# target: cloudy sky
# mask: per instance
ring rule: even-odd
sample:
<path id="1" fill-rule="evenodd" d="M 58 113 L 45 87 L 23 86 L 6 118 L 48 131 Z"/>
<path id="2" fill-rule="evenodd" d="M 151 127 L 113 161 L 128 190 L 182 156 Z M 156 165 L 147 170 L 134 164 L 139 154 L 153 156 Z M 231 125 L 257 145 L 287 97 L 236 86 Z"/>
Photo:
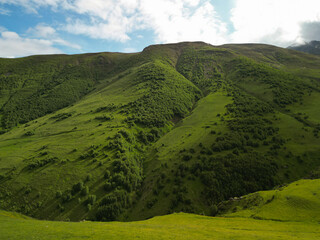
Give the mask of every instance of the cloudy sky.
<path id="1" fill-rule="evenodd" d="M 151 44 L 187 41 L 203 41 L 215 45 L 230 43 L 265 43 L 284 47 L 312 40 L 320 40 L 320 0 L 315 0 L 0 0 L 0 57 L 18 57 L 36 54 L 75 53 L 110 51 L 115 52 L 136 52 Z"/>

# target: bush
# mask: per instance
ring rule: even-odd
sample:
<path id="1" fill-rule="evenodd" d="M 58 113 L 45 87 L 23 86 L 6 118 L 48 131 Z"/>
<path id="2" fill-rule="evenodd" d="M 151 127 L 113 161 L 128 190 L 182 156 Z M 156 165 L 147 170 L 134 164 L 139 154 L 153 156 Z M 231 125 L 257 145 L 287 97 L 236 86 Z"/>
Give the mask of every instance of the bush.
<path id="1" fill-rule="evenodd" d="M 72 194 L 74 195 L 79 192 L 83 190 L 84 186 L 83 182 L 81 181 L 77 183 L 78 184 L 73 185 L 72 190 Z"/>
<path id="2" fill-rule="evenodd" d="M 94 205 L 94 204 L 96 201 L 96 195 L 89 195 L 87 201 L 88 204 Z"/>
<path id="3" fill-rule="evenodd" d="M 91 204 L 87 204 L 87 210 L 90 211 L 92 207 L 92 205 Z"/>
<path id="4" fill-rule="evenodd" d="M 192 159 L 192 155 L 187 154 L 186 156 L 185 154 L 182 158 L 183 161 L 188 161 Z"/>
<path id="5" fill-rule="evenodd" d="M 69 193 L 65 193 L 67 194 L 63 195 L 62 200 L 63 202 L 67 202 L 71 200 L 73 198 L 71 194 Z"/>
<path id="6" fill-rule="evenodd" d="M 31 136 L 35 134 L 34 132 L 30 131 L 27 132 L 23 135 L 26 136 Z"/>
<path id="7" fill-rule="evenodd" d="M 91 181 L 92 177 L 91 173 L 90 175 L 89 173 L 86 178 L 86 182 Z"/>
<path id="8" fill-rule="evenodd" d="M 81 194 L 81 195 L 86 196 L 89 194 L 89 188 L 90 187 L 86 186 L 82 189 Z"/>
<path id="9" fill-rule="evenodd" d="M 56 192 L 56 198 L 60 198 L 62 196 L 62 192 L 60 190 Z"/>
<path id="10" fill-rule="evenodd" d="M 112 190 L 113 188 L 112 184 L 108 181 L 104 184 L 104 188 L 106 192 L 107 190 L 107 192 Z"/>
<path id="11" fill-rule="evenodd" d="M 107 179 L 109 179 L 111 175 L 109 170 L 106 170 L 105 175 L 104 173 L 104 178 Z"/>
<path id="12" fill-rule="evenodd" d="M 210 208 L 210 215 L 212 216 L 216 216 L 218 212 L 218 208 L 217 205 L 213 204 Z"/>

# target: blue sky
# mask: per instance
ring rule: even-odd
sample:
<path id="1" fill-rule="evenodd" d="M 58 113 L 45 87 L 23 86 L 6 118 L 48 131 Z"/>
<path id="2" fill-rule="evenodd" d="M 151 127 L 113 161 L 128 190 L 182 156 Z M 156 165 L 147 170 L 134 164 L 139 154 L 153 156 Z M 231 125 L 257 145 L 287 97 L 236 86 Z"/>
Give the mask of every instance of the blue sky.
<path id="1" fill-rule="evenodd" d="M 0 57 L 18 57 L 39 54 L 51 54 L 62 53 L 73 54 L 77 53 L 110 51 L 115 52 L 133 52 L 140 51 L 145 47 L 152 44 L 188 41 L 203 41 L 215 45 L 219 45 L 227 43 L 246 43 L 250 42 L 271 44 L 283 47 L 312 40 L 320 40 L 320 0 L 183 0 L 0 0 Z"/>

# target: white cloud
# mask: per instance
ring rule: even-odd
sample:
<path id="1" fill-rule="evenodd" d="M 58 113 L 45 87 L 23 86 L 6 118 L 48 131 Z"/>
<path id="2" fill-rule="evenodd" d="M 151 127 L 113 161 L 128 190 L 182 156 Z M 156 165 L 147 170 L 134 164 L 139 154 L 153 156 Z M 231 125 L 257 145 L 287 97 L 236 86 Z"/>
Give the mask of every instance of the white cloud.
<path id="1" fill-rule="evenodd" d="M 10 15 L 10 10 L 4 8 L 0 8 L 0 15 Z"/>
<path id="2" fill-rule="evenodd" d="M 232 16 L 231 20 L 233 23 L 235 31 L 231 36 L 232 42 L 261 42 L 279 45 L 280 46 L 287 46 L 291 44 L 305 41 L 301 33 L 301 25 L 305 22 L 316 21 L 320 21 L 320 0 L 258 0 L 236 0 L 235 6 L 232 10 Z"/>
<path id="3" fill-rule="evenodd" d="M 79 14 L 91 20 L 84 21 L 83 18 L 69 19 L 67 24 L 63 29 L 73 34 L 79 34 L 88 36 L 92 38 L 99 39 L 113 40 L 123 42 L 130 40 L 129 33 L 136 29 L 138 21 L 137 13 L 139 4 L 139 0 L 93 0 L 89 1 L 85 0 L 76 0 L 67 6 L 64 7 Z"/>
<path id="4" fill-rule="evenodd" d="M 29 27 L 28 32 L 36 36 L 37 37 L 47 38 L 52 36 L 56 34 L 56 30 L 53 28 L 44 24 L 39 24 L 34 28 L 30 28 Z"/>
<path id="5" fill-rule="evenodd" d="M 88 36 L 95 39 L 102 39 L 113 40 L 117 41 L 124 42 L 130 39 L 130 38 L 127 34 L 126 28 L 121 23 L 117 23 L 115 18 L 115 22 L 106 23 L 100 22 L 93 24 L 89 24 L 83 21 L 76 19 L 78 20 L 72 21 L 71 21 L 64 27 L 62 29 L 70 33 Z"/>
<path id="6" fill-rule="evenodd" d="M 64 5 L 66 1 L 62 0 L 0 0 L 0 3 L 4 4 L 8 4 L 21 6 L 25 8 L 29 13 L 37 13 L 37 10 L 42 7 L 47 6 L 49 6 L 53 8 L 53 9 L 57 9 L 59 5 Z"/>
<path id="7" fill-rule="evenodd" d="M 200 2 L 187 0 L 181 1 L 172 1 L 168 0 L 153 2 L 154 1 L 143 0 L 143 3 L 141 7 L 141 11 L 144 22 L 148 27 L 154 30 L 157 36 L 157 41 L 166 43 L 170 42 L 187 41 L 194 41 L 199 40 L 215 44 L 225 43 L 227 29 L 225 24 L 219 18 L 212 4 L 208 1 L 206 1 L 194 9 L 189 8 L 190 3 L 196 6 Z"/>
<path id="8" fill-rule="evenodd" d="M 17 57 L 29 55 L 42 54 L 55 54 L 62 53 L 60 50 L 52 46 L 52 42 L 47 40 L 35 39 L 24 38 L 20 37 L 17 33 L 13 32 L 6 31 L 1 33 L 0 40 L 0 57 Z"/>
<path id="9" fill-rule="evenodd" d="M 227 28 L 228 24 L 221 20 L 214 7 L 214 2 L 208 0 L 89 0 L 0 0 L 0 3 L 12 4 L 25 7 L 29 12 L 36 13 L 42 7 L 49 7 L 54 11 L 63 10 L 71 13 L 66 21 L 59 30 L 63 30 L 76 35 L 84 35 L 94 39 L 102 39 L 123 42 L 129 41 L 136 30 L 150 30 L 154 32 L 156 42 L 165 43 L 183 41 L 195 41 L 199 40 L 214 44 L 220 44 L 228 42 L 261 42 L 284 46 L 306 40 L 308 36 L 312 36 L 312 26 L 319 26 L 305 23 L 320 22 L 320 0 L 233 0 L 234 6 L 231 12 L 231 21 L 234 27 L 234 32 L 230 33 Z M 49 26 L 43 26 L 36 30 L 42 35 L 37 36 L 45 39 L 51 34 L 57 34 Z M 71 46 L 68 42 L 54 36 L 56 44 Z"/>
<path id="10" fill-rule="evenodd" d="M 33 28 L 29 28 L 27 31 L 27 33 L 33 37 L 37 38 L 46 39 L 52 42 L 53 44 L 65 46 L 80 50 L 82 48 L 77 44 L 68 42 L 59 37 L 59 36 L 55 29 L 50 26 L 43 24 L 38 24 L 37 26 Z"/>
<path id="11" fill-rule="evenodd" d="M 209 0 L 161 0 L 157 1 L 143 0 L 72 0 L 68 1 L 58 0 L 0 0 L 0 3 L 4 3 L 17 5 L 25 7 L 30 12 L 37 13 L 38 9 L 45 6 L 50 7 L 54 10 L 61 9 L 67 10 L 79 14 L 72 16 L 61 29 L 73 34 L 85 35 L 95 39 L 104 39 L 125 42 L 131 39 L 130 34 L 137 30 L 142 30 L 146 29 L 155 31 L 156 41 L 164 43 L 171 42 L 200 40 L 216 44 L 225 42 L 226 24 L 220 21 L 215 11 L 214 7 Z M 49 34 L 51 29 L 43 27 L 40 31 L 44 34 Z"/>
<path id="12" fill-rule="evenodd" d="M 163 0 L 159 1 L 141 0 L 123 0 L 119 1 L 113 0 L 94 0 L 90 1 L 82 0 L 77 0 L 68 6 L 68 9 L 86 16 L 91 20 L 86 22 L 79 19 L 70 20 L 64 29 L 73 34 L 79 34 L 98 39 L 114 40 L 122 42 L 130 40 L 130 33 L 136 30 L 150 29 L 154 31 L 156 36 L 156 41 L 164 43 L 171 42 L 200 40 L 216 44 L 224 43 L 227 31 L 226 24 L 219 19 L 213 5 L 207 0 L 203 1 L 197 0 Z"/>

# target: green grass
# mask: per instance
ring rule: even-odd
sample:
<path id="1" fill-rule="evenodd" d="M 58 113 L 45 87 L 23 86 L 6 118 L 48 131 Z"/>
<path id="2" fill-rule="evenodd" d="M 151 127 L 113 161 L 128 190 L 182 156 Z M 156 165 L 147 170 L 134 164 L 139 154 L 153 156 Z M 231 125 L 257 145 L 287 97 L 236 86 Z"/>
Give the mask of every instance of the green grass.
<path id="1" fill-rule="evenodd" d="M 236 200 L 231 200 L 220 205 L 218 209 L 229 209 L 220 217 L 210 217 L 192 214 L 176 213 L 141 221 L 129 222 L 72 222 L 40 221 L 12 212 L 0 211 L 0 233 L 1 239 L 44 239 L 161 239 L 311 239 L 318 239 L 320 235 L 320 228 L 319 224 L 320 218 L 320 179 L 314 180 L 301 180 L 275 190 L 253 193 Z"/>
<path id="2" fill-rule="evenodd" d="M 287 186 L 281 187 L 275 190 L 258 192 L 245 196 L 241 199 L 229 201 L 225 203 L 229 212 L 223 215 L 229 217 L 248 217 L 260 219 L 265 219 L 283 221 L 289 221 L 312 222 L 318 223 L 320 220 L 320 182 L 319 178 L 314 180 L 300 180 L 292 183 Z"/>
<path id="3" fill-rule="evenodd" d="M 179 213 L 166 216 L 156 217 L 148 220 L 135 222 L 112 222 L 108 223 L 88 222 L 75 223 L 42 221 L 24 218 L 11 213 L 0 211 L 0 223 L 1 227 L 0 231 L 1 239 L 21 240 L 26 239 L 40 239 L 44 240 L 51 239 L 131 239 L 247 239 L 311 239 L 318 239 L 320 235 L 319 223 L 285 222 L 280 222 L 264 220 L 258 220 L 243 218 L 208 217 L 191 214 Z"/>

